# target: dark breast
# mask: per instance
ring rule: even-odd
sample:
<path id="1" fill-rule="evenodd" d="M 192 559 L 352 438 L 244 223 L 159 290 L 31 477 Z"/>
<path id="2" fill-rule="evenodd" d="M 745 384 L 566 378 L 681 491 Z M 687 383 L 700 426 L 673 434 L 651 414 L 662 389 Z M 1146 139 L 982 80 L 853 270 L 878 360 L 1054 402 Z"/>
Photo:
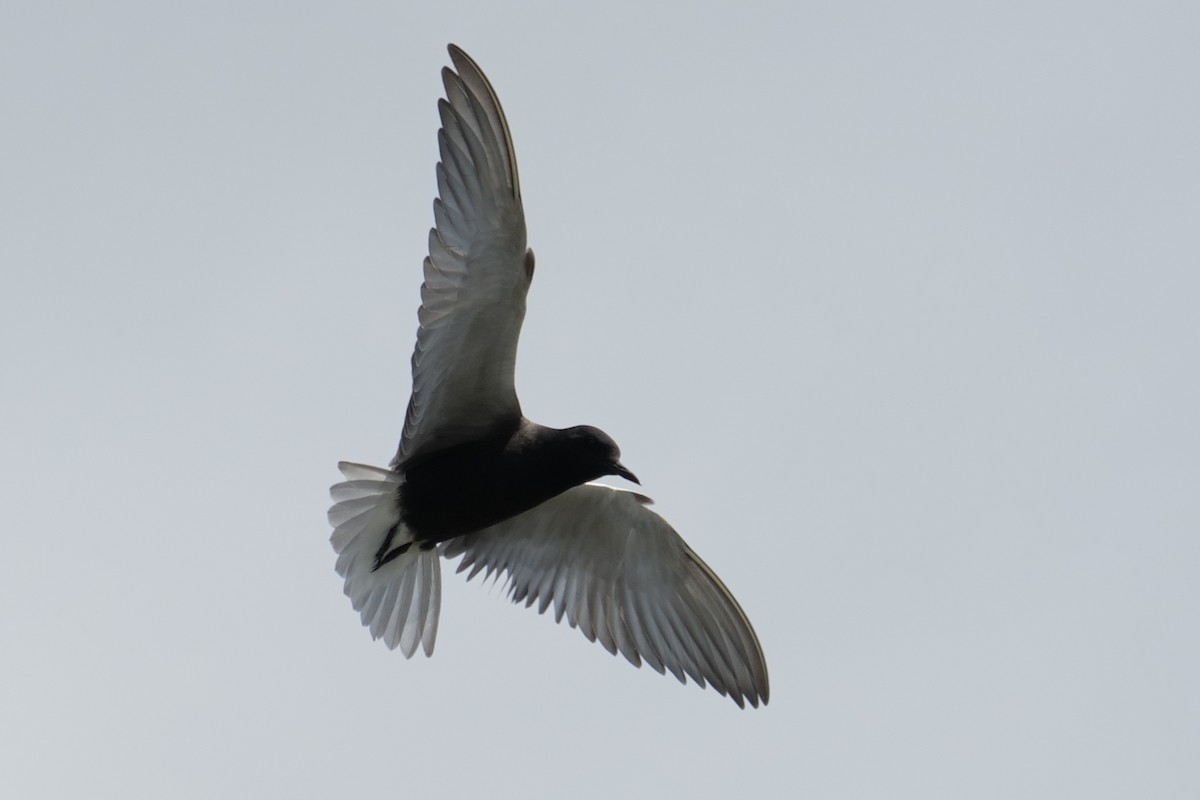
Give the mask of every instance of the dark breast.
<path id="1" fill-rule="evenodd" d="M 479 530 L 528 510 L 580 482 L 557 468 L 549 454 L 518 434 L 491 437 L 435 452 L 404 468 L 405 482 L 401 488 L 401 517 L 419 540 L 430 542 L 442 541 Z"/>

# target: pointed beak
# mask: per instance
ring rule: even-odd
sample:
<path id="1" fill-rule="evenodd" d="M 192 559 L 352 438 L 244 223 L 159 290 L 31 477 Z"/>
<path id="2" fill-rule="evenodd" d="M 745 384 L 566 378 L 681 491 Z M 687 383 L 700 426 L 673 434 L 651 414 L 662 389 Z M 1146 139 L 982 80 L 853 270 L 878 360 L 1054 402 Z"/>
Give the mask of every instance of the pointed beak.
<path id="1" fill-rule="evenodd" d="M 622 477 L 636 484 L 640 485 L 640 482 L 634 473 L 633 473 L 625 467 L 619 462 L 614 462 L 613 467 L 613 473 Z"/>

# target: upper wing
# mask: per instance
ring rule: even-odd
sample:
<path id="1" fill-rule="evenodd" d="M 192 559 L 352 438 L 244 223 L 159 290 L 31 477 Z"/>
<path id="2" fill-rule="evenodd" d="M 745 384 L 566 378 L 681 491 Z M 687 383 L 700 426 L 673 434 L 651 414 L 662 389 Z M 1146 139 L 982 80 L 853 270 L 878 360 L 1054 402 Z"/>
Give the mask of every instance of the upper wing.
<path id="1" fill-rule="evenodd" d="M 539 614 L 553 602 L 557 621 L 564 617 L 594 642 L 597 638 L 611 654 L 619 651 L 637 667 L 643 659 L 660 673 L 668 669 L 683 683 L 685 673 L 703 688 L 706 682 L 744 707 L 745 700 L 755 707 L 768 701 L 769 687 L 764 657 L 750 622 L 727 588 L 660 515 L 646 507 L 647 497 L 596 483 L 576 487 L 529 511 L 484 530 L 446 542 L 444 556 L 465 555 L 457 571 L 471 568 L 468 579 L 485 569 L 485 575 L 507 572 L 511 598 L 530 606 L 537 599 Z"/>
<path id="2" fill-rule="evenodd" d="M 434 200 L 435 226 L 429 237 L 429 256 L 425 259 L 417 342 L 412 359 L 413 387 L 400 446 L 392 466 L 421 453 L 479 436 L 499 422 L 519 419 L 521 413 L 514 386 L 515 357 L 533 268 L 532 253 L 526 253 L 526 232 L 516 162 L 508 127 L 495 92 L 478 66 L 453 44 L 448 48 L 456 70 L 442 69 L 446 98 L 438 101 L 442 127 L 438 133 L 440 161 L 436 168 L 439 197 Z"/>

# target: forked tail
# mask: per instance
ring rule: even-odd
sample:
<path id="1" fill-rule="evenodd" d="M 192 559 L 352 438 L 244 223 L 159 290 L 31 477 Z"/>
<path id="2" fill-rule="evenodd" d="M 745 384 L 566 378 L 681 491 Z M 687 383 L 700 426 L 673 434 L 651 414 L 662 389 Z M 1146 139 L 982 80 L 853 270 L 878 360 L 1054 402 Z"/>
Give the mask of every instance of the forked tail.
<path id="1" fill-rule="evenodd" d="M 345 580 L 344 591 L 375 639 L 382 638 L 387 646 L 411 658 L 420 642 L 427 656 L 433 653 L 440 609 L 441 573 L 438 550 L 414 546 L 414 537 L 401 521 L 399 491 L 403 478 L 391 470 L 341 461 L 338 466 L 346 480 L 331 487 L 333 503 L 328 512 L 329 523 L 334 527 L 331 543 L 337 555 L 336 570 Z"/>

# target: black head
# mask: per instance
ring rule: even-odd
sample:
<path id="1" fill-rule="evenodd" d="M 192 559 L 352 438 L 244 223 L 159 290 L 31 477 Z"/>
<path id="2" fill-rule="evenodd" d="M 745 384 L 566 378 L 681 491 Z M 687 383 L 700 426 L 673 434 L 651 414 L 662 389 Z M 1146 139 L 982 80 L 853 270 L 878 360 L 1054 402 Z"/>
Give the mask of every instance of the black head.
<path id="1" fill-rule="evenodd" d="M 606 475 L 617 475 L 640 485 L 640 482 L 634 474 L 620 463 L 620 451 L 614 440 L 602 431 L 592 426 L 577 426 L 563 431 L 564 437 L 571 451 L 573 459 L 580 463 L 591 476 L 587 480 Z"/>

